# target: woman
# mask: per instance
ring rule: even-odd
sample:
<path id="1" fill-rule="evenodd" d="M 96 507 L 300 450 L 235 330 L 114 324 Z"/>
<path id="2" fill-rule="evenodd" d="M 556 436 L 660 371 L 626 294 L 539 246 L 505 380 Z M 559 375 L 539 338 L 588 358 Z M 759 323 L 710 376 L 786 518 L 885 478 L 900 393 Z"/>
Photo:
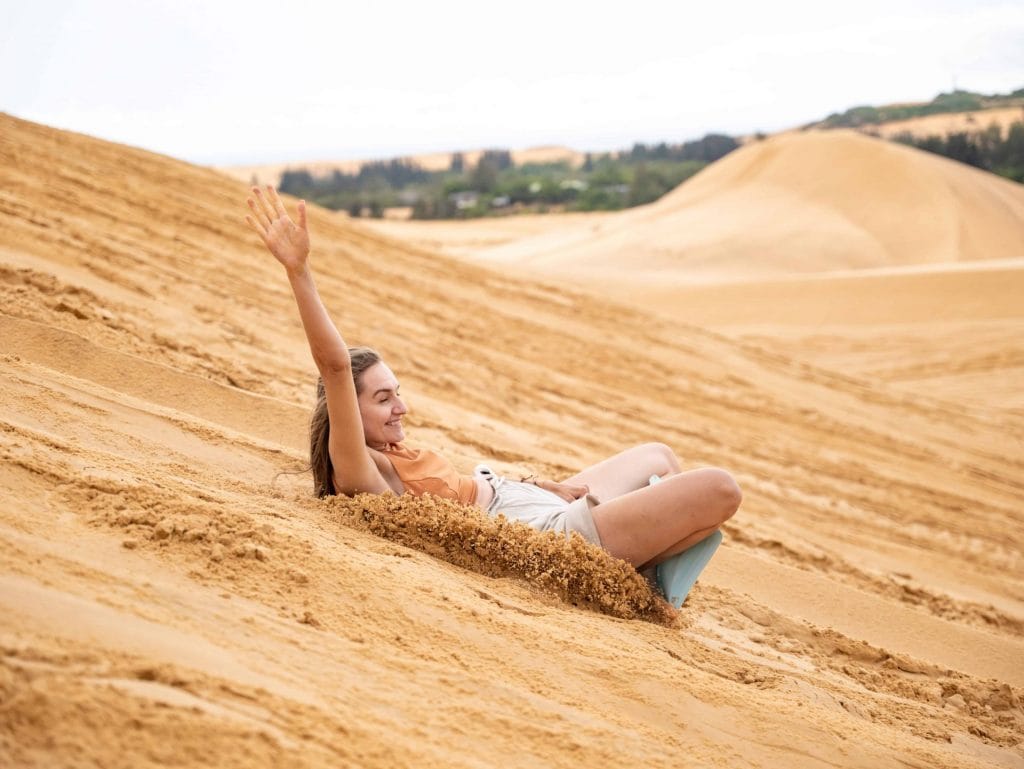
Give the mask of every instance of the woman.
<path id="1" fill-rule="evenodd" d="M 275 190 L 268 185 L 265 193 L 255 186 L 247 202 L 253 214 L 245 218 L 286 271 L 321 380 L 311 428 L 311 460 L 318 495 L 365 493 L 432 493 L 530 524 L 538 530 L 574 531 L 640 569 L 655 566 L 712 537 L 736 511 L 742 498 L 738 486 L 727 472 L 712 467 L 684 472 L 669 447 L 655 442 L 632 448 L 560 481 L 532 478 L 512 482 L 479 465 L 473 476 L 459 475 L 448 461 L 434 452 L 407 448 L 401 419 L 407 411 L 394 372 L 369 348 L 348 348 L 328 315 L 316 289 L 308 261 L 310 246 L 305 203 L 298 203 L 298 223 L 292 222 Z M 653 484 L 653 476 L 659 476 L 663 482 Z"/>

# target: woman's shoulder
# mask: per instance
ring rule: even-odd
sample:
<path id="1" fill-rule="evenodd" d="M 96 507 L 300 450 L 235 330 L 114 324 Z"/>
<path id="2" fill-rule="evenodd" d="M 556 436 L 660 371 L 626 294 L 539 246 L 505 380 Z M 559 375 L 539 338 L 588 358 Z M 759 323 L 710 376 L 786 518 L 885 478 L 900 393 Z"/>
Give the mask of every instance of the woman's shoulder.
<path id="1" fill-rule="evenodd" d="M 369 455 L 384 479 L 393 489 L 401 485 L 401 481 L 389 456 L 389 452 L 367 447 Z M 402 446 L 402 444 L 394 444 L 397 446 Z"/>

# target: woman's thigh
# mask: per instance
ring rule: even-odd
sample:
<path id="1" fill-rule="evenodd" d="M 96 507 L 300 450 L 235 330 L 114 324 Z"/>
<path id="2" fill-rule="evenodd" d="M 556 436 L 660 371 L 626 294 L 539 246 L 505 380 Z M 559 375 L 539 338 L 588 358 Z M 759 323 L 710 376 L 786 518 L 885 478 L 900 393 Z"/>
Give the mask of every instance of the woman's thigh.
<path id="1" fill-rule="evenodd" d="M 719 526 L 735 512 L 741 499 L 740 491 L 729 474 L 716 468 L 705 468 L 674 475 L 657 485 L 639 489 L 598 505 L 591 510 L 603 547 L 614 555 L 638 566 L 645 563 L 695 532 Z"/>
<path id="2" fill-rule="evenodd" d="M 648 443 L 633 447 L 600 462 L 561 482 L 574 485 L 585 485 L 602 503 L 647 486 L 651 476 L 656 474 L 662 476 L 678 473 L 680 469 L 678 460 L 668 446 L 658 443 Z"/>

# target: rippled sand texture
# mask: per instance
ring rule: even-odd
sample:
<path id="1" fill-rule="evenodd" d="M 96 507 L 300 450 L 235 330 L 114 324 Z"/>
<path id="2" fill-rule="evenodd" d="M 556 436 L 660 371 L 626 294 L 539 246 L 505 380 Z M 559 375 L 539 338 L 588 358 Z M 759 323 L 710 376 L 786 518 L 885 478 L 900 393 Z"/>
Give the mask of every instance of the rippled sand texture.
<path id="1" fill-rule="evenodd" d="M 703 329 L 548 281 L 508 281 L 494 272 L 386 238 L 321 210 L 310 211 L 322 294 L 351 342 L 377 345 L 410 395 L 412 439 L 449 453 L 461 470 L 486 457 L 501 471 L 566 474 L 631 444 L 658 439 L 674 446 L 689 466 L 720 465 L 734 472 L 745 491 L 744 505 L 684 611 L 673 617 L 623 565 L 580 543 L 556 543 L 430 500 L 313 500 L 300 466 L 314 371 L 281 270 L 241 222 L 245 187 L 216 173 L 157 156 L 0 116 L 0 758 L 5 766 L 654 766 L 1024 766 L 1024 521 L 1024 426 L 1019 412 L 913 393 L 883 377 L 855 375 L 797 358 L 793 350 Z"/>

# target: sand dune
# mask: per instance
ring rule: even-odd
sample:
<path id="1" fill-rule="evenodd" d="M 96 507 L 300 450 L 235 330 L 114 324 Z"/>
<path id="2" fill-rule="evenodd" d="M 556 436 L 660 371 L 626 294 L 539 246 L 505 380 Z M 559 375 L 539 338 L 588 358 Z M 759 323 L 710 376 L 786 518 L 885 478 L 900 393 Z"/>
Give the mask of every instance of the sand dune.
<path id="1" fill-rule="evenodd" d="M 410 396 L 412 439 L 449 452 L 462 469 L 485 456 L 501 470 L 564 474 L 632 443 L 658 439 L 673 445 L 691 466 L 713 464 L 732 469 L 746 492 L 743 508 L 685 611 L 668 623 L 630 619 L 605 603 L 594 577 L 619 574 L 616 564 L 585 550 L 567 550 L 560 583 L 489 564 L 479 555 L 514 534 L 483 528 L 471 538 L 457 526 L 465 511 L 406 500 L 314 501 L 307 476 L 278 473 L 298 467 L 313 376 L 297 318 L 278 269 L 240 222 L 245 187 L 216 174 L 155 155 L 0 116 L 0 457 L 0 752 L 13 765 L 596 766 L 1022 766 L 1024 624 L 1023 417 L 911 394 L 885 381 L 846 376 L 787 354 L 544 281 L 516 280 L 381 236 L 322 210 L 310 211 L 322 294 L 352 343 L 374 343 L 392 363 Z"/>
<path id="2" fill-rule="evenodd" d="M 527 265 L 583 279 L 638 276 L 673 281 L 764 277 L 784 274 L 1024 257 L 1024 186 L 933 155 L 847 131 L 782 134 L 738 149 L 651 205 L 625 211 L 594 224 L 583 223 L 481 250 L 475 255 L 482 259 Z"/>

